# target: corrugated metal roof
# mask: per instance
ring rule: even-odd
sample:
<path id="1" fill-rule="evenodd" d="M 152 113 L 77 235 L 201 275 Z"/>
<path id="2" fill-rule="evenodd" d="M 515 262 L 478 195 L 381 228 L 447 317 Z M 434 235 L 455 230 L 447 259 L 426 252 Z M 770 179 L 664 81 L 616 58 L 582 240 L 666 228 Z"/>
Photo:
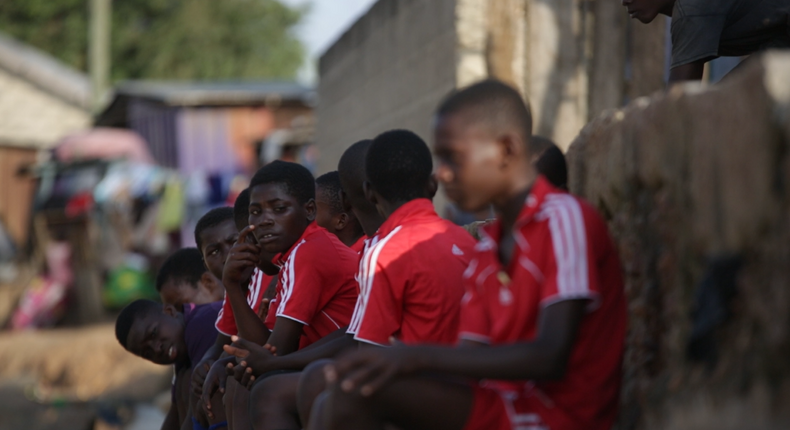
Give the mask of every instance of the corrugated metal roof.
<path id="1" fill-rule="evenodd" d="M 129 81 L 119 84 L 115 89 L 115 96 L 125 96 L 152 99 L 171 106 L 230 106 L 264 104 L 277 104 L 281 102 L 291 102 L 296 101 L 311 106 L 316 102 L 316 93 L 313 89 L 292 81 L 222 81 L 200 82 L 168 81 Z"/>
<path id="2" fill-rule="evenodd" d="M 87 110 L 90 110 L 91 97 L 90 82 L 87 75 L 67 66 L 48 54 L 35 48 L 20 42 L 0 32 L 0 66 L 10 73 L 28 81 L 63 100 Z"/>

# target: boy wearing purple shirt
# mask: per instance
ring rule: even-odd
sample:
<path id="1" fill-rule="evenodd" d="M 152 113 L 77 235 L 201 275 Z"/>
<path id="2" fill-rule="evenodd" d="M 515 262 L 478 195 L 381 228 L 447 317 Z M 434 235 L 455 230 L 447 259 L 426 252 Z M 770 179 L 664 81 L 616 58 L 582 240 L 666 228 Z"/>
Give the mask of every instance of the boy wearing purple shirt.
<path id="1" fill-rule="evenodd" d="M 192 364 L 200 361 L 205 353 L 215 342 L 217 334 L 214 324 L 221 306 L 221 301 L 202 305 L 186 304 L 179 308 L 172 305 L 164 305 L 148 300 L 137 300 L 123 309 L 116 322 L 116 336 L 120 344 L 128 351 L 154 363 L 165 365 L 174 365 L 176 374 L 173 389 L 173 402 L 161 429 L 181 429 L 185 420 L 192 420 L 194 429 L 209 427 L 213 429 L 225 426 L 224 417 L 218 417 L 210 424 L 206 417 L 198 414 L 199 408 L 191 408 L 198 399 L 190 397 L 189 388 Z M 216 401 L 220 401 L 218 395 Z"/>

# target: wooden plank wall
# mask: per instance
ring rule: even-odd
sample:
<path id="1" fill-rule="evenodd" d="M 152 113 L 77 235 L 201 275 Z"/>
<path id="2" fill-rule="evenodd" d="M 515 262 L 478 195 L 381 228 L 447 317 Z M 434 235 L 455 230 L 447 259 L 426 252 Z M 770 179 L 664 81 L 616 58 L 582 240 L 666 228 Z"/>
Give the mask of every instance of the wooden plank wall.
<path id="1" fill-rule="evenodd" d="M 30 217 L 30 211 L 34 190 L 35 182 L 27 177 L 18 177 L 17 172 L 21 166 L 34 163 L 36 159 L 36 149 L 21 148 L 6 146 L 0 146 L 0 219 L 17 245 L 21 247 L 26 243 Z"/>

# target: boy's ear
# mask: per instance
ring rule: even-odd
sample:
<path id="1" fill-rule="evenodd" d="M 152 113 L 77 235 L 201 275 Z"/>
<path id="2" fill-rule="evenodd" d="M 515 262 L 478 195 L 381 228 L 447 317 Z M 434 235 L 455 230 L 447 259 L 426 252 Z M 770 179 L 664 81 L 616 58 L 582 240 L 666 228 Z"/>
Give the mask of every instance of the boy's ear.
<path id="1" fill-rule="evenodd" d="M 165 304 L 167 305 L 163 305 L 163 313 L 171 317 L 174 317 L 179 313 L 175 306 L 170 304 Z"/>
<path id="2" fill-rule="evenodd" d="M 215 277 L 208 271 L 205 271 L 201 276 L 199 282 L 209 293 L 214 293 L 218 287 Z"/>
<path id="3" fill-rule="evenodd" d="M 378 200 L 372 185 L 369 181 L 367 181 L 367 180 L 363 182 L 363 191 L 365 196 L 367 200 L 373 204 L 375 206 L 379 205 L 378 204 Z"/>
<path id="4" fill-rule="evenodd" d="M 435 196 L 438 190 L 438 182 L 434 173 L 431 173 L 427 185 L 426 194 L 431 201 Z"/>
<path id="5" fill-rule="evenodd" d="M 349 219 L 350 219 L 348 214 L 344 212 L 338 215 L 337 218 L 335 225 L 335 229 L 339 231 L 343 230 L 348 224 Z"/>
<path id="6" fill-rule="evenodd" d="M 311 222 L 315 220 L 316 214 L 316 208 L 315 199 L 310 199 L 304 206 L 305 212 L 306 210 L 307 220 Z"/>
<path id="7" fill-rule="evenodd" d="M 502 168 L 512 163 L 518 158 L 526 155 L 525 149 L 527 143 L 522 140 L 516 133 L 508 132 L 501 135 L 498 140 L 500 144 L 502 159 Z"/>

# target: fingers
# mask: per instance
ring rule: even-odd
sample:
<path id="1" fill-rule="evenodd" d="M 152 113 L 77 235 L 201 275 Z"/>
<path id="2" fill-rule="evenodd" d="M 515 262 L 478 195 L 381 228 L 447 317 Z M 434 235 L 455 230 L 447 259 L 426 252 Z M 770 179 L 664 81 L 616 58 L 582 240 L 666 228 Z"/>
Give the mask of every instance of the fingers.
<path id="1" fill-rule="evenodd" d="M 256 349 L 260 348 L 260 346 L 254 343 L 244 339 L 237 336 L 231 336 L 232 345 L 237 348 L 250 352 Z"/>
<path id="2" fill-rule="evenodd" d="M 360 386 L 360 394 L 365 397 L 369 397 L 377 392 L 383 387 L 390 383 L 394 377 L 396 372 L 394 368 L 390 367 L 385 367 L 381 372 L 370 381 Z"/>
<path id="3" fill-rule="evenodd" d="M 263 346 L 266 349 L 274 356 L 276 356 L 277 349 L 276 346 L 270 345 L 271 344 L 267 344 Z"/>
<path id="4" fill-rule="evenodd" d="M 254 230 L 255 226 L 254 225 L 250 225 L 246 227 L 240 232 L 236 242 L 237 245 L 244 244 L 246 243 L 247 236 Z"/>
<path id="5" fill-rule="evenodd" d="M 236 366 L 232 366 L 232 364 L 229 364 L 229 368 L 231 369 L 233 376 L 237 381 L 243 385 L 247 385 L 242 382 L 242 378 L 244 374 L 248 368 L 246 362 L 243 361 Z"/>
<path id="6" fill-rule="evenodd" d="M 366 385 L 376 378 L 381 373 L 381 369 L 377 366 L 366 365 L 356 368 L 340 378 L 340 388 L 345 392 L 349 393 Z"/>
<path id="7" fill-rule="evenodd" d="M 246 350 L 238 347 L 233 344 L 229 345 L 224 345 L 223 348 L 225 352 L 236 357 L 237 357 L 237 361 L 241 359 L 247 358 L 250 354 L 249 350 Z"/>
<path id="8" fill-rule="evenodd" d="M 250 367 L 247 367 L 242 373 L 240 381 L 239 381 L 241 385 L 246 387 L 249 389 L 252 384 L 252 381 L 254 381 L 254 376 Z"/>

